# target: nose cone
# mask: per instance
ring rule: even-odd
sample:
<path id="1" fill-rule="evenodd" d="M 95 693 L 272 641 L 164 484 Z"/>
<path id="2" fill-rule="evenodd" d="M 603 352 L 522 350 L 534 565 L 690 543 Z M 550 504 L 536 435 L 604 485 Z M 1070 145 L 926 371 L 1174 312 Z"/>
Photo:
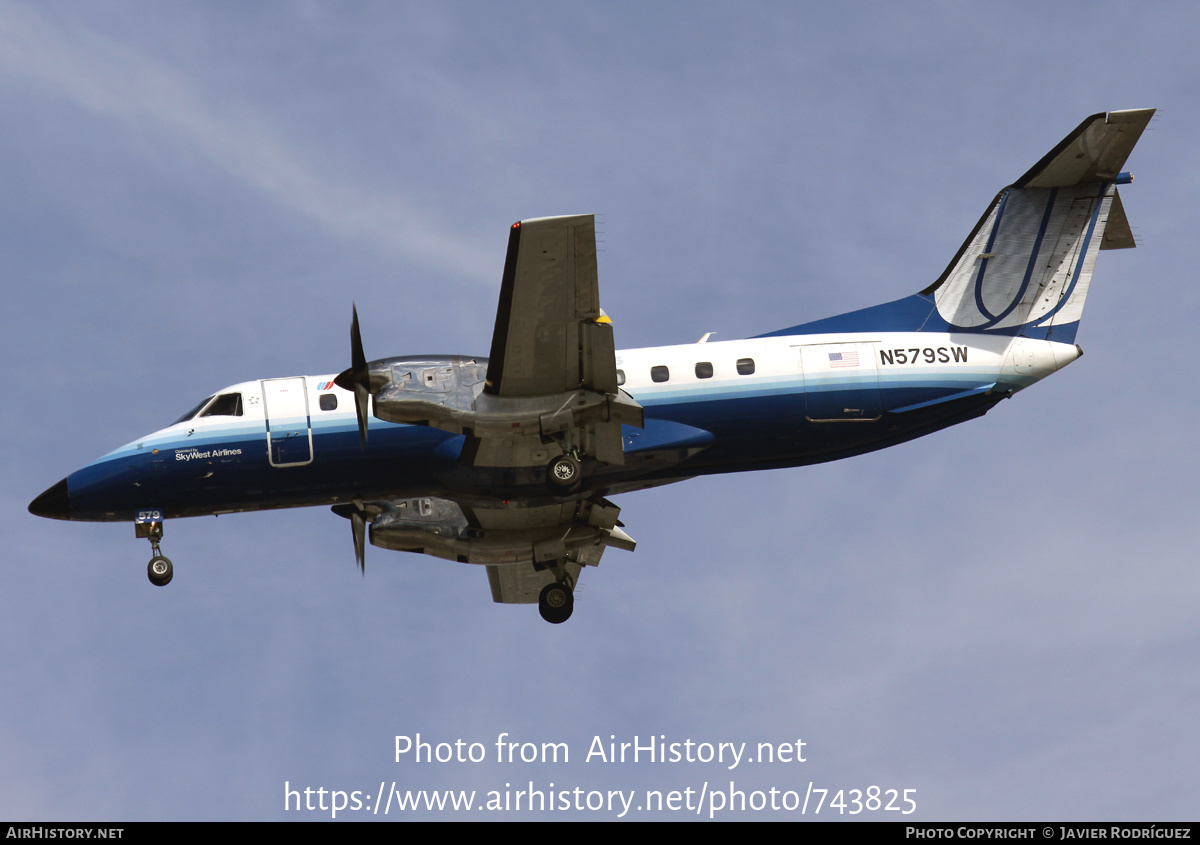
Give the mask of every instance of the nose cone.
<path id="1" fill-rule="evenodd" d="M 65 478 L 32 500 L 28 508 L 29 512 L 35 515 L 50 518 L 69 520 L 71 516 L 67 479 Z"/>

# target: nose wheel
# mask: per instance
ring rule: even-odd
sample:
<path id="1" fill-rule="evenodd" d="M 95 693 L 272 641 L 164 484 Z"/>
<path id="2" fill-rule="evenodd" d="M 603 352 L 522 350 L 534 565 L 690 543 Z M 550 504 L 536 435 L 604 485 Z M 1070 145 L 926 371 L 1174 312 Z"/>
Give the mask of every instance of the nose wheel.
<path id="1" fill-rule="evenodd" d="M 161 553 L 159 544 L 163 534 L 163 523 L 158 521 L 135 524 L 137 536 L 146 538 L 151 542 L 153 557 L 148 563 L 147 572 L 148 578 L 153 585 L 161 587 L 170 583 L 173 577 L 173 566 L 171 561 Z"/>
<path id="2" fill-rule="evenodd" d="M 157 548 L 156 553 L 149 563 L 147 571 L 148 577 L 151 583 L 157 586 L 166 586 L 173 579 L 173 566 L 170 560 L 164 556 L 157 554 Z"/>

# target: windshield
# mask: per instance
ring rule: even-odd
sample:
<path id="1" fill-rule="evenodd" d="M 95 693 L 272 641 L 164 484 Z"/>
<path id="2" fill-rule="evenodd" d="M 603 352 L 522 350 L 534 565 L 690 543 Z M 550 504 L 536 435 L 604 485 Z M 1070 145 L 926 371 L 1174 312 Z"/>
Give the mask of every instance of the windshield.
<path id="1" fill-rule="evenodd" d="M 208 405 L 199 416 L 205 417 L 212 416 L 242 416 L 242 397 L 241 393 L 220 394 L 210 405 Z"/>
<path id="2" fill-rule="evenodd" d="M 193 408 L 172 423 L 172 426 L 191 419 L 215 397 L 210 395 L 200 402 Z"/>
<path id="3" fill-rule="evenodd" d="M 238 392 L 210 396 L 202 401 L 171 425 L 175 425 L 199 417 L 222 416 L 243 416 L 242 394 Z"/>

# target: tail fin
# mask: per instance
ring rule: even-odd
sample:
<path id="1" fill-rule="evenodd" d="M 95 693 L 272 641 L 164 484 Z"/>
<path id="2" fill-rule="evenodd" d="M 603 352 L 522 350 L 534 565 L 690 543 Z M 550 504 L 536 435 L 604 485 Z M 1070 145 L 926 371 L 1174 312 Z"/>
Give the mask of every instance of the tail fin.
<path id="1" fill-rule="evenodd" d="M 1115 186 L 1133 180 L 1120 170 L 1156 110 L 1142 109 L 1097 114 L 1088 118 L 1016 182 L 999 193 L 939 279 L 918 294 L 897 301 L 763 335 L 768 336 L 855 331 L 960 331 L 1012 335 L 1073 343 L 1099 249 L 1134 247 L 1134 241 Z"/>
<path id="2" fill-rule="evenodd" d="M 1115 185 L 1132 180 L 1120 170 L 1154 112 L 1153 108 L 1098 114 L 1088 118 L 1011 187 L 1000 193 L 941 277 L 921 294 L 933 297 L 939 314 L 951 329 L 1001 333 L 1073 343 L 1099 249 L 1135 246 Z"/>

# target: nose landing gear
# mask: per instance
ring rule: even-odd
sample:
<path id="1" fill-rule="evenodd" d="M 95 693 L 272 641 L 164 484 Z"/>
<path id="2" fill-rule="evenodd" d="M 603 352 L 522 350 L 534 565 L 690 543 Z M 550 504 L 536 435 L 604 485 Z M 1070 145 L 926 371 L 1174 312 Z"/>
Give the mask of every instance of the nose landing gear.
<path id="1" fill-rule="evenodd" d="M 166 586 L 173 579 L 173 566 L 169 558 L 157 554 L 149 561 L 147 573 L 150 582 L 157 586 Z"/>
<path id="2" fill-rule="evenodd" d="M 137 536 L 149 539 L 151 543 L 153 556 L 147 567 L 147 574 L 150 582 L 156 586 L 165 586 L 170 583 L 173 577 L 173 566 L 170 560 L 161 553 L 159 542 L 163 535 L 163 524 L 160 520 L 150 522 L 138 522 L 135 527 Z"/>

